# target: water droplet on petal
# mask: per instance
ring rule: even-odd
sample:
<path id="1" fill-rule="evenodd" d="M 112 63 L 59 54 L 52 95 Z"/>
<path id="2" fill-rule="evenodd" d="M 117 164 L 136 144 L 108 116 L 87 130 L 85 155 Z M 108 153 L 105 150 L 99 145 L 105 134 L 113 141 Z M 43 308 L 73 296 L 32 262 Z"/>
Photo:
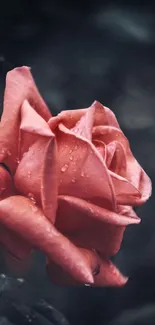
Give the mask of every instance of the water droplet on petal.
<path id="1" fill-rule="evenodd" d="M 20 159 L 17 157 L 15 160 L 15 161 L 18 165 L 20 163 Z"/>
<path id="2" fill-rule="evenodd" d="M 112 263 L 110 264 L 110 268 L 113 274 L 115 275 L 119 274 L 118 270 L 116 269 Z"/>
<path id="3" fill-rule="evenodd" d="M 69 159 L 72 161 L 73 159 L 73 157 L 71 155 Z"/>
<path id="4" fill-rule="evenodd" d="M 77 150 L 78 148 L 77 144 L 74 149 Z"/>
<path id="5" fill-rule="evenodd" d="M 4 155 L 6 151 L 5 149 L 2 149 L 0 153 L 2 155 Z"/>
<path id="6" fill-rule="evenodd" d="M 11 156 L 11 152 L 8 150 L 7 152 L 8 156 Z"/>
<path id="7" fill-rule="evenodd" d="M 38 210 L 37 206 L 36 205 L 35 206 L 36 202 L 34 203 L 33 201 L 32 210 L 33 212 L 37 212 Z"/>
<path id="8" fill-rule="evenodd" d="M 85 286 L 90 287 L 92 286 L 89 284 L 85 284 Z"/>
<path id="9" fill-rule="evenodd" d="M 84 172 L 81 172 L 81 176 L 84 177 L 85 176 Z"/>
<path id="10" fill-rule="evenodd" d="M 28 193 L 28 198 L 34 203 L 32 204 L 36 204 L 36 201 L 33 194 L 32 193 Z"/>
<path id="11" fill-rule="evenodd" d="M 31 178 L 31 173 L 32 172 L 28 171 L 28 178 Z"/>
<path id="12" fill-rule="evenodd" d="M 72 183 L 75 183 L 76 181 L 76 179 L 74 178 L 72 178 Z"/>
<path id="13" fill-rule="evenodd" d="M 89 210 L 93 215 L 94 213 L 94 211 L 90 206 Z"/>
<path id="14" fill-rule="evenodd" d="M 23 157 L 25 157 L 27 153 L 28 152 L 24 152 L 23 155 Z"/>
<path id="15" fill-rule="evenodd" d="M 4 274 L 0 274 L 0 278 L 2 279 L 6 279 L 6 275 Z"/>
<path id="16" fill-rule="evenodd" d="M 68 164 L 65 164 L 61 169 L 62 172 L 65 172 L 68 168 L 69 167 Z"/>

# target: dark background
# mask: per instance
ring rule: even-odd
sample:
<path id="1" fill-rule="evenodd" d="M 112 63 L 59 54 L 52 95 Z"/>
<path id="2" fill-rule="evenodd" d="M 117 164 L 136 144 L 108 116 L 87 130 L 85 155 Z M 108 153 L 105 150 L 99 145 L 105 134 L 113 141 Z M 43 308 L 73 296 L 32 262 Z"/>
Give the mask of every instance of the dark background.
<path id="1" fill-rule="evenodd" d="M 71 109 L 89 106 L 95 99 L 110 107 L 116 114 L 121 126 L 131 143 L 132 150 L 139 161 L 152 179 L 154 185 L 155 179 L 155 38 L 155 6 L 152 2 L 142 3 L 124 1 L 124 5 L 119 1 L 95 1 L 81 4 L 77 1 L 72 2 L 55 0 L 33 1 L 3 0 L 0 5 L 0 105 L 2 105 L 5 77 L 7 71 L 17 66 L 24 65 L 30 66 L 41 93 L 54 114 L 64 109 Z M 15 324 L 36 324 L 28 316 L 29 310 L 24 308 L 30 308 L 35 309 L 34 305 L 41 298 L 46 299 L 49 303 L 62 312 L 72 325 L 87 325 L 91 324 L 104 325 L 155 325 L 155 203 L 153 195 L 148 203 L 138 209 L 137 213 L 142 219 L 141 225 L 129 227 L 125 234 L 122 247 L 115 259 L 115 262 L 125 275 L 129 275 L 130 279 L 127 285 L 122 289 L 62 288 L 53 286 L 48 280 L 44 270 L 44 257 L 35 255 L 30 270 L 24 275 L 21 270 L 16 276 L 24 276 L 25 282 L 15 278 L 15 274 L 8 267 L 4 256 L 1 252 L 0 271 L 10 277 L 0 276 L 0 310 L 3 317 L 0 321 L 0 325 L 10 324 L 9 321 Z M 46 325 L 45 319 L 40 318 L 37 324 Z M 54 319 L 52 324 L 65 324 L 60 318 L 56 323 Z M 24 312 L 27 317 L 27 321 L 22 319 Z"/>

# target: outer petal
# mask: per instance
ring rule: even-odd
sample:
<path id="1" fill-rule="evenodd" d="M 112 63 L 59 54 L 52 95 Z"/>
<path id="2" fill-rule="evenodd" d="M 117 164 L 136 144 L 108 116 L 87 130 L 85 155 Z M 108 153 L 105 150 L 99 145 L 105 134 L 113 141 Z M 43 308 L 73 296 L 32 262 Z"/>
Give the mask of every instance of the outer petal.
<path id="1" fill-rule="evenodd" d="M 94 278 L 94 286 L 111 286 L 120 287 L 124 285 L 125 285 L 128 280 L 128 278 L 123 276 L 120 272 L 113 264 L 111 261 L 102 259 L 100 258 L 99 260 L 100 270 L 99 274 Z"/>
<path id="2" fill-rule="evenodd" d="M 40 95 L 37 89 L 29 69 L 28 67 L 20 67 L 8 72 L 6 79 L 6 86 L 4 98 L 4 108 L 1 120 L 0 129 L 0 150 L 1 154 L 0 156 L 0 160 L 6 163 L 13 172 L 15 171 L 17 164 L 19 139 L 20 110 L 22 104 L 25 99 L 27 99 L 37 112 L 41 116 L 47 121 L 51 116 L 51 115 L 46 105 Z"/>
<path id="3" fill-rule="evenodd" d="M 92 143 L 83 138 L 78 135 L 74 134 L 68 129 L 61 124 L 59 126 L 60 130 L 57 134 L 58 152 L 58 159 L 61 172 L 59 193 L 61 194 L 70 195 L 83 198 L 87 200 L 91 200 L 96 203 L 99 198 L 104 206 L 116 209 L 115 208 L 115 195 L 109 175 L 108 171 L 101 156 L 97 150 Z"/>
<path id="4" fill-rule="evenodd" d="M 59 231 L 63 233 L 79 246 L 98 250 L 107 256 L 111 256 L 117 253 L 120 247 L 124 231 L 126 226 L 133 223 L 137 224 L 141 220 L 136 216 L 131 216 L 127 217 L 120 214 L 120 215 L 100 207 L 94 205 L 78 198 L 63 196 L 59 196 L 59 204 L 57 212 L 56 226 Z"/>
<path id="5" fill-rule="evenodd" d="M 60 233 L 56 229 L 47 219 L 43 214 L 42 210 L 39 209 L 33 205 L 29 199 L 19 196 L 14 196 L 16 197 L 11 197 L 0 202 L 0 221 L 2 225 L 22 236 L 22 238 L 28 242 L 29 244 L 39 248 L 52 260 L 63 268 L 67 272 L 76 279 L 83 282 L 93 283 L 93 279 L 90 268 L 87 261 L 77 248 L 65 237 Z"/>
<path id="6" fill-rule="evenodd" d="M 135 201 L 133 196 L 133 202 L 130 202 L 130 196 L 128 196 L 129 200 L 129 202 L 127 202 L 127 196 L 125 202 L 123 203 L 124 199 L 123 197 L 122 199 L 122 203 L 120 200 L 118 204 L 128 204 L 134 205 L 134 204 L 138 205 L 143 203 L 148 199 L 151 194 L 151 182 L 149 178 L 145 172 L 141 167 L 137 161 L 132 154 L 130 148 L 129 143 L 127 139 L 119 128 L 114 127 L 102 126 L 96 126 L 93 130 L 93 140 L 98 140 L 103 141 L 107 146 L 111 141 L 116 141 L 120 143 L 124 149 L 124 150 L 126 157 L 126 166 L 125 177 L 126 179 L 131 185 L 128 184 L 128 189 L 132 184 L 133 188 L 133 195 L 134 197 L 134 193 L 137 189 L 140 194 L 140 196 L 136 196 L 136 201 Z M 114 185 L 117 197 L 119 195 L 119 201 L 120 199 L 121 201 L 121 197 L 120 192 L 118 195 L 117 190 L 118 189 L 123 189 L 123 185 L 122 180 L 119 176 L 111 174 L 112 177 L 114 177 L 113 182 L 117 182 L 117 187 L 115 183 Z M 129 191 L 127 191 L 127 195 L 129 194 Z M 125 187 L 124 189 L 124 195 L 125 193 Z"/>
<path id="7" fill-rule="evenodd" d="M 106 146 L 106 150 L 107 154 L 106 161 L 108 168 L 116 174 L 121 175 L 119 176 L 125 177 L 126 175 L 127 161 L 124 148 L 123 147 L 118 141 L 112 141 Z"/>
<path id="8" fill-rule="evenodd" d="M 109 260 L 101 259 L 95 252 L 86 250 L 84 249 L 80 249 L 85 256 L 86 256 L 89 263 L 91 267 L 93 267 L 94 282 L 93 286 L 114 286 L 119 287 L 125 285 L 127 281 L 127 278 L 122 275 L 118 270 Z M 61 285 L 73 285 L 77 286 L 82 284 L 78 281 L 77 281 L 72 277 L 71 277 L 58 266 L 54 263 L 53 263 L 49 260 L 47 260 L 47 271 L 49 276 L 54 283 Z"/>
<path id="9" fill-rule="evenodd" d="M 135 213 L 129 216 L 126 212 L 133 209 L 129 206 L 118 206 L 118 214 L 105 208 L 98 206 L 86 201 L 76 197 L 63 195 L 59 197 L 59 204 L 57 214 L 58 214 L 56 223 L 58 224 L 66 231 L 67 229 L 71 231 L 76 229 L 83 219 L 83 224 L 87 223 L 86 219 L 92 222 L 98 222 L 98 221 L 112 225 L 122 226 L 126 226 L 132 224 L 139 224 L 140 220 Z M 69 217 L 69 221 L 67 224 L 67 219 L 62 216 L 65 213 Z M 77 219 L 73 211 L 77 213 Z"/>
<path id="10" fill-rule="evenodd" d="M 134 219 L 138 218 L 139 220 L 140 222 L 140 220 L 137 216 L 137 215 L 131 206 L 119 205 L 118 208 L 118 213 L 122 216 L 126 216 L 128 218 L 134 218 Z"/>
<path id="11" fill-rule="evenodd" d="M 12 231 L 1 225 L 0 230 L 0 242 L 9 253 L 14 257 L 21 260 L 27 258 L 31 251 L 31 248 L 29 244 L 21 237 L 16 233 L 13 231 Z"/>

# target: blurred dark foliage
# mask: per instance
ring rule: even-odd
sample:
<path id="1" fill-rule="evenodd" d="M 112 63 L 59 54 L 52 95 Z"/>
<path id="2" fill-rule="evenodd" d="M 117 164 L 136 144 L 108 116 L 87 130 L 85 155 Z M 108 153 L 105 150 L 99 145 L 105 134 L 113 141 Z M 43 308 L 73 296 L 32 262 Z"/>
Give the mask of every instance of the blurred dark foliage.
<path id="1" fill-rule="evenodd" d="M 48 302 L 42 299 L 36 302 L 36 301 L 31 305 L 22 303 L 22 301 L 19 302 L 21 294 L 21 287 L 27 287 L 29 294 L 32 290 L 26 282 L 21 278 L 14 279 L 3 274 L 0 274 L 0 282 L 1 288 L 0 295 L 1 293 L 0 316 L 0 325 L 12 325 L 10 324 L 22 325 L 69 325 L 68 321 L 65 318 L 61 313 Z"/>
<path id="2" fill-rule="evenodd" d="M 100 101 L 114 110 L 123 129 L 130 141 L 133 152 L 155 183 L 155 73 L 155 4 L 150 1 L 141 3 L 134 1 L 104 1 L 98 0 L 88 3 L 51 0 L 24 1 L 17 0 L 11 1 L 5 0 L 0 3 L 0 103 L 2 108 L 4 85 L 6 72 L 16 66 L 25 65 L 31 66 L 33 75 L 42 94 L 54 115 L 63 109 L 87 107 L 96 99 Z M 14 274 L 7 265 L 5 257 L 1 252 L 0 271 L 8 275 L 10 280 L 4 284 L 0 282 L 0 316 L 0 324 L 49 324 L 66 325 L 67 321 L 62 322 L 63 315 L 56 320 L 53 316 L 49 315 L 50 308 L 55 308 L 61 311 L 72 325 L 88 325 L 93 324 L 104 325 L 155 325 L 155 220 L 154 216 L 155 204 L 154 195 L 151 200 L 144 206 L 136 211 L 143 220 L 140 226 L 131 226 L 126 232 L 122 247 L 114 261 L 124 273 L 130 276 L 128 284 L 122 289 L 115 289 L 103 288 L 99 289 L 85 288 L 59 288 L 52 285 L 48 280 L 44 270 L 44 257 L 36 253 L 31 262 L 31 268 L 24 274 L 18 268 L 18 276 L 23 276 L 26 282 L 17 290 L 18 281 L 13 278 Z M 39 305 L 41 300 L 48 301 L 46 309 L 46 302 Z"/>

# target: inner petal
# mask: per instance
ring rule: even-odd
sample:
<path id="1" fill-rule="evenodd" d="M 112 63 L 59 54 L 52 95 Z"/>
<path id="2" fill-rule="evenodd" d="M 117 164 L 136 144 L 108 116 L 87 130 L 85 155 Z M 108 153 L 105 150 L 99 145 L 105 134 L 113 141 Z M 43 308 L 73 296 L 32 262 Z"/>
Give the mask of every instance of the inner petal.
<path id="1" fill-rule="evenodd" d="M 118 141 L 112 141 L 106 146 L 107 152 L 107 165 L 109 169 L 115 173 L 120 175 L 124 177 L 126 177 L 126 173 L 127 161 L 124 148 L 123 147 Z"/>
<path id="2" fill-rule="evenodd" d="M 112 208 L 115 204 L 115 198 L 114 193 L 108 171 L 103 159 L 93 144 L 77 136 L 72 133 L 62 125 L 60 125 L 61 130 L 57 133 L 58 153 L 58 160 L 60 171 L 60 177 L 59 194 L 74 195 L 72 196 L 84 198 L 88 200 L 96 197 L 100 198 L 104 201 L 108 201 Z"/>

